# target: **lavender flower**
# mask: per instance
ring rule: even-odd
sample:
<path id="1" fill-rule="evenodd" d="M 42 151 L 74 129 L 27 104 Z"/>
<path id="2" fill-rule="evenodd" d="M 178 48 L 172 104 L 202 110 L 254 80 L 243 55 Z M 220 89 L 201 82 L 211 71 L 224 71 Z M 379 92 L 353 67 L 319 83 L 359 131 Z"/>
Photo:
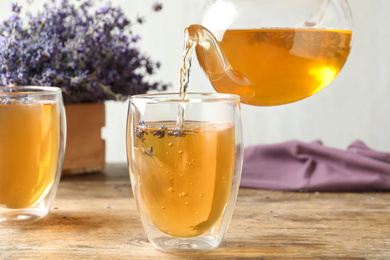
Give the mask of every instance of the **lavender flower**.
<path id="1" fill-rule="evenodd" d="M 150 90 L 165 90 L 168 85 L 157 82 L 147 82 L 144 77 L 154 74 L 160 66 L 160 62 L 154 62 L 147 56 L 141 52 L 136 44 L 141 40 L 140 36 L 132 33 L 130 28 L 133 24 L 124 14 L 121 8 L 112 6 L 108 3 L 105 7 L 99 9 L 95 8 L 92 0 L 80 0 L 77 5 L 71 4 L 69 0 L 61 0 L 59 6 L 56 0 L 48 0 L 40 12 L 35 15 L 27 14 L 26 22 L 22 20 L 21 6 L 13 2 L 10 6 L 12 13 L 0 26 L 0 85 L 32 85 L 59 86 L 63 91 L 65 103 L 100 102 L 107 100 L 123 100 L 131 95 L 145 93 Z M 158 11 L 162 8 L 161 4 L 156 3 L 152 6 L 153 10 Z M 139 24 L 145 22 L 145 17 L 138 16 L 137 19 Z"/>
<path id="2" fill-rule="evenodd" d="M 162 3 L 156 2 L 155 2 L 152 7 L 153 10 L 157 12 L 158 11 L 162 10 Z"/>

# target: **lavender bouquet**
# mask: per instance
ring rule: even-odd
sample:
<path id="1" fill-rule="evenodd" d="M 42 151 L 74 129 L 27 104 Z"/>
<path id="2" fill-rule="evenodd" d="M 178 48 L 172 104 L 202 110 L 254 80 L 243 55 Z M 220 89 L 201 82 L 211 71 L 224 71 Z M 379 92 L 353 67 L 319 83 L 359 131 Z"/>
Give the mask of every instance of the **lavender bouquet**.
<path id="1" fill-rule="evenodd" d="M 138 17 L 134 23 L 127 19 L 120 7 L 112 7 L 109 2 L 104 8 L 95 8 L 92 0 L 79 0 L 76 5 L 64 0 L 59 3 L 55 0 L 48 0 L 40 12 L 35 15 L 28 12 L 23 20 L 21 13 L 21 6 L 15 3 L 11 3 L 12 15 L 0 25 L 0 84 L 5 86 L 16 85 L 29 85 L 58 86 L 63 90 L 64 102 L 68 104 L 92 102 L 101 102 L 105 100 L 124 100 L 127 96 L 144 93 L 150 90 L 165 90 L 167 85 L 157 82 L 147 82 L 146 77 L 153 74 L 160 66 L 159 62 L 154 62 L 147 56 L 141 53 L 137 46 L 140 36 L 132 33 L 131 26 L 144 23 L 144 17 Z M 156 2 L 151 9 L 158 12 L 163 6 Z"/>

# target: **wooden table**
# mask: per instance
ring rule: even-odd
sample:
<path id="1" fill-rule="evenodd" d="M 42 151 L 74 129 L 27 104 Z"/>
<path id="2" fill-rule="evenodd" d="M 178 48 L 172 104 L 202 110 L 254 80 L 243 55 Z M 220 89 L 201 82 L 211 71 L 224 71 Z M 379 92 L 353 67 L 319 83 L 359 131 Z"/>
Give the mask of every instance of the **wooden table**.
<path id="1" fill-rule="evenodd" d="M 258 190 L 254 189 L 240 189 L 236 207 L 228 232 L 221 247 L 211 252 L 186 257 L 165 254 L 154 249 L 148 242 L 141 225 L 140 220 L 132 194 L 126 165 L 109 164 L 105 172 L 85 175 L 63 177 L 51 211 L 46 218 L 34 222 L 13 224 L 4 222 L 0 224 L 0 259 L 9 259 L 32 258 L 36 259 L 51 258 L 61 259 L 110 258 L 145 259 L 322 259 L 390 259 L 390 193 L 304 193 Z"/>

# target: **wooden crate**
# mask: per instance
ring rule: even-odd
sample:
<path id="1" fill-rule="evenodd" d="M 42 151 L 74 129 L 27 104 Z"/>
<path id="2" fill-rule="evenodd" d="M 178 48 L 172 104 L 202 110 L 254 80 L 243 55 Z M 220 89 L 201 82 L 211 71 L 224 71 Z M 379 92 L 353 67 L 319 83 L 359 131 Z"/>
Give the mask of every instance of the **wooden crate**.
<path id="1" fill-rule="evenodd" d="M 65 107 L 67 122 L 67 141 L 64 161 L 62 175 L 76 174 L 85 173 L 104 170 L 105 164 L 105 142 L 101 137 L 101 131 L 105 124 L 105 108 L 104 103 L 93 103 L 89 104 L 78 104 L 66 105 Z"/>

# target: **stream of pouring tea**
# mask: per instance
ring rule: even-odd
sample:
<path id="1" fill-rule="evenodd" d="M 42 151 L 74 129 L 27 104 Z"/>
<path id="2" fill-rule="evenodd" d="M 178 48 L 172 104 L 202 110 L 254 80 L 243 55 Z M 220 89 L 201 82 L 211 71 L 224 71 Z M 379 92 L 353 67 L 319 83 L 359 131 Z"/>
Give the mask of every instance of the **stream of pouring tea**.
<path id="1" fill-rule="evenodd" d="M 191 66 L 191 61 L 195 47 L 196 47 L 196 43 L 194 40 L 190 39 L 188 32 L 186 32 L 185 39 L 185 43 L 183 57 L 183 63 L 180 70 L 180 90 L 179 94 L 180 98 L 183 102 L 180 102 L 178 110 L 178 116 L 176 126 L 182 128 L 185 118 L 185 107 L 186 103 L 183 101 L 185 100 L 187 96 L 187 92 L 189 81 L 189 77 Z"/>

